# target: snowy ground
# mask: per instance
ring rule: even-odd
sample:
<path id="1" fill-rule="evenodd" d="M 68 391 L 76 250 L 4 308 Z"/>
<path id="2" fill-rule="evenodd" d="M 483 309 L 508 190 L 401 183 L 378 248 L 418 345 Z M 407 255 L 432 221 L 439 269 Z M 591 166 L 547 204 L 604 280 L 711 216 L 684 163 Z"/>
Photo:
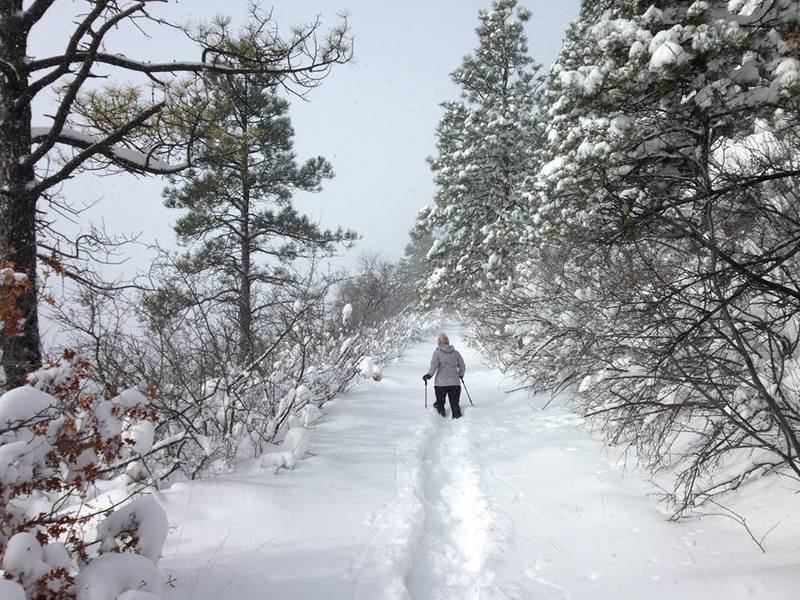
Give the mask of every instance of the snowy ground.
<path id="1" fill-rule="evenodd" d="M 324 420 L 313 429 L 310 454 L 291 471 L 274 472 L 252 465 L 229 476 L 176 485 L 160 496 L 172 526 L 161 565 L 175 580 L 175 598 L 198 600 L 225 599 L 437 599 L 736 600 L 740 599 L 795 600 L 800 592 L 800 516 L 792 490 L 773 481 L 745 492 L 735 505 L 758 536 L 781 523 L 765 540 L 766 556 L 730 518 L 711 516 L 679 523 L 668 522 L 651 496 L 653 488 L 587 433 L 581 421 L 555 402 L 542 411 L 546 399 L 503 391 L 514 386 L 454 339 L 468 364 L 467 381 L 475 407 L 464 396 L 465 417 L 459 421 L 439 417 L 431 408 L 424 410 L 421 374 L 426 370 L 433 344 L 411 346 L 399 362 L 386 368 L 383 382 L 364 381 L 353 391 L 329 405 Z"/>

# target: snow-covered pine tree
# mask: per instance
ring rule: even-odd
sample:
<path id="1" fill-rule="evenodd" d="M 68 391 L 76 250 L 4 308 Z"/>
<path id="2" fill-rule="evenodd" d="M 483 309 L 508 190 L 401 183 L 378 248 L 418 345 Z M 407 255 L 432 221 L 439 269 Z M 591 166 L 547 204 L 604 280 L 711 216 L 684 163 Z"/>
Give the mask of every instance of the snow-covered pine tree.
<path id="1" fill-rule="evenodd" d="M 183 109 L 204 113 L 206 128 L 199 142 L 193 168 L 175 178 L 175 185 L 165 190 L 165 205 L 188 211 L 176 220 L 175 230 L 180 242 L 190 249 L 181 266 L 188 272 L 213 278 L 212 303 L 227 306 L 238 331 L 238 363 L 247 365 L 258 345 L 255 324 L 267 305 L 255 300 L 263 286 L 293 284 L 295 277 L 286 266 L 299 257 L 331 252 L 337 245 L 356 239 L 356 233 L 340 229 L 325 231 L 297 211 L 292 202 L 296 192 L 318 192 L 323 180 L 333 176 L 332 166 L 320 156 L 298 164 L 293 148 L 293 131 L 288 114 L 289 104 L 280 94 L 274 77 L 243 73 L 236 75 L 209 74 L 185 91 Z M 238 56 L 259 51 L 247 41 L 253 36 L 246 34 L 231 44 Z"/>
<path id="2" fill-rule="evenodd" d="M 800 313 L 800 244 L 797 147 L 800 142 L 800 67 L 792 46 L 800 17 L 799 4 L 789 1 L 680 1 L 648 3 L 621 0 L 610 5 L 609 12 L 573 26 L 551 75 L 546 102 L 547 142 L 537 183 L 530 240 L 538 246 L 534 259 L 521 267 L 522 284 L 494 305 L 494 325 L 505 308 L 505 331 L 519 332 L 515 363 L 539 367 L 542 377 L 580 383 L 587 413 L 606 418 L 610 438 L 634 444 L 650 467 L 678 474 L 673 495 L 679 511 L 735 487 L 754 474 L 786 466 L 800 475 L 795 371 Z"/>
<path id="3" fill-rule="evenodd" d="M 778 131 L 786 127 L 786 111 L 796 107 L 797 63 L 790 55 L 784 32 L 798 19 L 798 3 L 783 0 L 776 2 L 666 2 L 664 10 L 651 6 L 639 12 L 641 2 L 620 2 L 614 13 L 620 18 L 602 20 L 577 38 L 567 39 L 548 86 L 548 155 L 538 183 L 544 199 L 537 215 L 546 230 L 569 221 L 597 228 L 600 213 L 610 218 L 603 222 L 615 228 L 669 209 L 664 199 L 711 190 L 724 169 L 717 155 L 723 143 L 760 131 Z"/>
<path id="4" fill-rule="evenodd" d="M 423 296 L 429 299 L 444 298 L 473 293 L 491 283 L 507 281 L 513 271 L 511 256 L 520 223 L 520 206 L 525 179 L 535 170 L 536 111 L 540 89 L 539 66 L 529 56 L 524 27 L 530 16 L 530 12 L 517 6 L 516 0 L 495 0 L 489 10 L 480 12 L 479 45 L 450 76 L 461 91 L 461 101 L 443 103 L 444 115 L 437 129 L 438 155 L 430 160 L 437 187 L 432 208 L 422 210 L 418 222 L 419 231 L 433 231 L 435 242 L 429 254 L 428 272 L 423 284 Z"/>
<path id="5" fill-rule="evenodd" d="M 610 9 L 615 0 L 582 0 L 580 11 L 580 21 L 587 23 L 597 21 L 604 13 Z"/>

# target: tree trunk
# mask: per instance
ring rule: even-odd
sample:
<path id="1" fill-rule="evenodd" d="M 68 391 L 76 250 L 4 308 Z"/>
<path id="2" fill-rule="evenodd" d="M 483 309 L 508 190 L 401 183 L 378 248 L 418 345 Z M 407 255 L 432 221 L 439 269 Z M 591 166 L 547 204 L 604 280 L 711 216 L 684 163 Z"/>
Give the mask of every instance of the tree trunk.
<path id="1" fill-rule="evenodd" d="M 23 384 L 28 373 L 40 366 L 41 358 L 37 305 L 36 240 L 36 209 L 37 197 L 29 190 L 34 178 L 33 166 L 23 166 L 22 161 L 31 153 L 31 114 L 27 75 L 24 70 L 28 34 L 22 21 L 23 0 L 0 0 L 0 58 L 3 68 L 0 77 L 0 260 L 8 266 L 27 275 L 29 285 L 16 299 L 16 310 L 9 306 L 2 306 L 4 315 L 16 315 L 19 322 L 5 325 L 4 333 L 0 337 L 0 346 L 6 386 L 11 387 Z"/>
<path id="2" fill-rule="evenodd" d="M 250 201 L 249 160 L 248 149 L 245 144 L 242 154 L 242 202 L 240 212 L 240 257 L 241 263 L 239 301 L 239 326 L 240 330 L 239 351 L 239 362 L 243 365 L 249 363 L 253 355 L 251 285 L 251 257 L 249 223 L 250 211 Z"/>

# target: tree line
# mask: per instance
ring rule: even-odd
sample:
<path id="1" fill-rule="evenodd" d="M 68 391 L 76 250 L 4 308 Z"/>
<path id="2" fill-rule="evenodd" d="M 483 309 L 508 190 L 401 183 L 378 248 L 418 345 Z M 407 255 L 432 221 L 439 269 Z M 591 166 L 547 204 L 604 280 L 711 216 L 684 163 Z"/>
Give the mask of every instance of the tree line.
<path id="1" fill-rule="evenodd" d="M 800 340 L 800 241 L 797 158 L 800 109 L 800 6 L 787 0 L 756 2 L 614 0 L 584 4 L 579 19 L 568 28 L 558 59 L 544 78 L 528 55 L 524 26 L 530 14 L 513 0 L 497 0 L 480 17 L 479 46 L 452 75 L 462 93 L 459 101 L 446 103 L 438 132 L 438 154 L 431 161 L 438 187 L 433 205 L 421 215 L 417 229 L 435 237 L 420 290 L 430 304 L 458 299 L 467 309 L 473 337 L 503 368 L 518 375 L 531 390 L 571 390 L 578 409 L 603 431 L 610 442 L 630 448 L 660 479 L 677 517 L 766 473 L 800 475 L 800 421 L 798 344 Z"/>
<path id="2" fill-rule="evenodd" d="M 359 239 L 353 230 L 320 227 L 295 207 L 296 193 L 319 193 L 335 169 L 324 157 L 296 157 L 289 99 L 304 97 L 352 57 L 352 36 L 346 18 L 327 31 L 318 20 L 283 35 L 269 12 L 253 3 L 238 29 L 227 16 L 185 27 L 160 15 L 157 1 L 94 0 L 73 6 L 74 20 L 63 25 L 62 53 L 41 57 L 31 45 L 32 31 L 54 13 L 55 0 L 0 0 L 0 362 L 3 374 L 0 407 L 0 596 L 61 599 L 79 597 L 91 588 L 117 589 L 113 573 L 137 573 L 145 591 L 157 594 L 163 585 L 155 565 L 166 534 L 164 511 L 140 492 L 227 469 L 290 439 L 298 443 L 325 404 L 360 376 L 380 378 L 380 368 L 404 343 L 429 327 L 426 316 L 411 309 L 428 236 L 416 236 L 399 262 L 366 255 L 355 269 L 333 271 L 325 261 Z M 54 212 L 82 220 L 81 212 L 60 186 L 76 176 L 86 183 L 93 173 L 164 178 L 163 199 L 149 199 L 175 209 L 176 250 L 159 250 L 147 273 L 130 282 L 111 282 L 91 262 L 110 252 L 125 253 L 125 244 L 95 228 L 75 239 L 60 230 Z M 111 33 L 122 27 L 186 36 L 197 55 L 196 60 L 141 61 L 117 48 Z M 40 337 L 40 316 L 45 313 L 63 332 L 57 341 Z M 33 113 L 33 102 L 48 104 L 43 124 Z"/>

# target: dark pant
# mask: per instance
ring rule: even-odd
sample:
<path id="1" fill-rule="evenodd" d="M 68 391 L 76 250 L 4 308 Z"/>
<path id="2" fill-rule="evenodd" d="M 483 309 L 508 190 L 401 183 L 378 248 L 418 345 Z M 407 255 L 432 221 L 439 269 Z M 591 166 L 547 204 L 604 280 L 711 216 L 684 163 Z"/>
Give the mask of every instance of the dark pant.
<path id="1" fill-rule="evenodd" d="M 434 386 L 436 400 L 434 406 L 441 416 L 445 416 L 445 398 L 449 396 L 449 401 L 451 409 L 452 418 L 460 418 L 462 415 L 459 404 L 461 386 Z"/>

